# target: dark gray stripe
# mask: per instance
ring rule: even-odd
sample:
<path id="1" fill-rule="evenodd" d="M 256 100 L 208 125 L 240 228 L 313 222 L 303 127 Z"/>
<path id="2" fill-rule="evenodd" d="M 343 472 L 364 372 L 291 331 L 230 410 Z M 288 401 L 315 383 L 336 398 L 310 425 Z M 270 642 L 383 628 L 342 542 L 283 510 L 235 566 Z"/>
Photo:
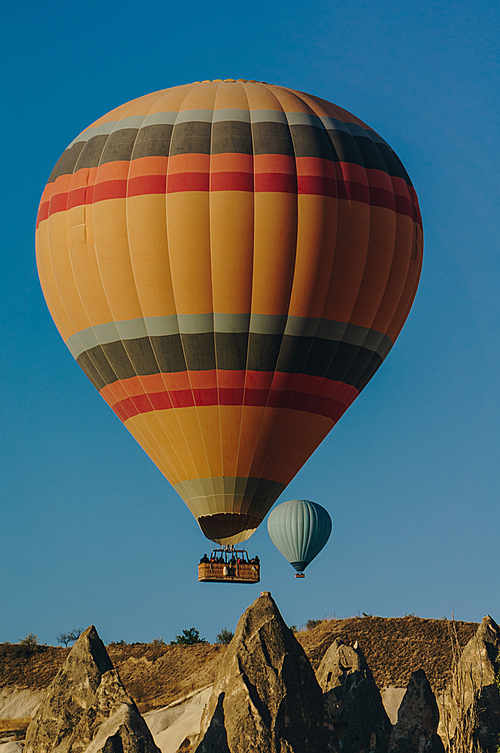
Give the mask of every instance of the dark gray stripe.
<path id="1" fill-rule="evenodd" d="M 263 519 L 276 500 L 284 490 L 285 485 L 279 482 L 258 478 L 232 477 L 215 477 L 180 481 L 173 487 L 185 502 L 195 517 L 229 515 L 246 517 L 248 514 L 254 518 L 252 528 L 256 527 L 261 519 Z M 220 535 L 225 529 L 226 520 L 219 520 L 220 525 L 216 525 L 212 533 Z M 240 531 L 249 527 L 243 519 L 243 525 Z"/>
<path id="2" fill-rule="evenodd" d="M 240 333 L 217 333 L 215 339 L 212 332 L 195 335 L 176 335 L 119 341 L 93 347 L 78 356 L 77 361 L 98 390 L 111 383 L 138 375 L 180 372 L 186 370 L 204 371 L 217 368 L 225 370 L 245 370 L 273 372 L 298 373 L 340 381 L 353 385 L 361 391 L 383 361 L 382 356 L 365 347 L 316 337 L 298 337 L 287 335 L 264 335 Z"/>
<path id="3" fill-rule="evenodd" d="M 205 497 L 210 492 L 213 494 L 228 494 L 247 495 L 271 498 L 278 495 L 283 491 L 284 487 L 282 483 L 259 478 L 233 477 L 225 476 L 187 480 L 179 482 L 173 486 L 183 498 L 188 497 Z"/>
<path id="4" fill-rule="evenodd" d="M 401 178 L 411 185 L 409 177 L 396 154 L 371 130 L 345 123 L 343 128 L 330 128 L 337 122 L 330 118 L 321 119 L 306 113 L 281 113 L 273 111 L 259 111 L 270 114 L 268 119 L 252 119 L 252 125 L 245 120 L 220 120 L 220 114 L 213 124 L 208 120 L 208 111 L 201 111 L 199 119 L 186 120 L 190 111 L 180 114 L 177 123 L 144 121 L 141 128 L 117 127 L 110 134 L 88 128 L 89 139 L 76 141 L 64 152 L 51 174 L 49 182 L 64 174 L 69 174 L 83 167 L 90 168 L 110 161 L 134 159 L 149 156 L 163 156 L 196 153 L 208 154 L 212 153 L 277 154 L 300 157 L 317 157 L 328 160 L 354 163 L 369 169 L 379 169 Z"/>
<path id="5" fill-rule="evenodd" d="M 222 122 L 215 122 L 212 127 L 212 133 L 211 154 L 232 153 L 253 154 L 252 133 L 252 127 L 249 123 L 234 121 L 224 121 Z"/>
<path id="6" fill-rule="evenodd" d="M 140 129 L 135 142 L 132 154 L 132 159 L 137 159 L 150 156 L 158 156 L 167 157 L 170 151 L 170 147 L 173 125 L 169 124 L 151 124 Z"/>
<path id="7" fill-rule="evenodd" d="M 137 129 L 121 129 L 109 135 L 102 152 L 99 164 L 116 161 L 130 161 L 134 146 L 139 130 Z"/>
<path id="8" fill-rule="evenodd" d="M 175 124 L 173 129 L 170 150 L 170 156 L 180 155 L 193 153 L 200 154 L 210 154 L 211 132 L 211 123 L 201 122 L 191 122 Z"/>
<path id="9" fill-rule="evenodd" d="M 213 333 L 219 334 L 246 333 L 269 335 L 289 335 L 297 337 L 315 337 L 364 347 L 378 353 L 383 359 L 393 345 L 390 338 L 374 330 L 352 324 L 323 319 L 281 315 L 207 313 L 209 314 L 173 315 L 107 323 L 83 330 L 70 337 L 66 343 L 75 359 L 82 353 L 96 346 L 121 340 L 126 341 L 146 336 L 160 338 L 167 335 Z"/>
<path id="10" fill-rule="evenodd" d="M 295 155 L 293 145 L 290 129 L 287 124 L 268 122 L 261 122 L 252 124 L 253 151 L 255 155 L 273 154 L 290 156 L 302 156 L 298 154 Z"/>

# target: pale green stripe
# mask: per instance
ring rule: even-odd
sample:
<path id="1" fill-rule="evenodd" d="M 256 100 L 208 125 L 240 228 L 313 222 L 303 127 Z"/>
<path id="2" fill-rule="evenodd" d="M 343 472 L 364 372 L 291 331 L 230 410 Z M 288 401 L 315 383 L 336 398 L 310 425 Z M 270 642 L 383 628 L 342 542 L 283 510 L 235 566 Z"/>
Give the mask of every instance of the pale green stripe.
<path id="1" fill-rule="evenodd" d="M 213 110 L 209 109 L 193 109 L 179 112 L 175 122 L 176 126 L 178 124 L 190 122 L 205 122 L 212 123 L 213 117 Z"/>
<path id="2" fill-rule="evenodd" d="M 265 122 L 275 122 L 282 123 L 286 125 L 288 124 L 287 117 L 283 111 L 275 110 L 264 110 L 251 110 L 250 113 L 252 123 Z"/>
<path id="3" fill-rule="evenodd" d="M 250 320 L 250 332 L 257 334 L 282 334 L 285 330 L 287 319 L 287 315 L 265 315 L 252 313 Z"/>
<path id="4" fill-rule="evenodd" d="M 67 148 L 69 148 L 79 141 L 87 141 L 91 138 L 100 135 L 108 135 L 115 131 L 121 130 L 129 128 L 134 128 L 138 129 L 142 126 L 145 116 L 131 116 L 118 121 L 110 121 L 100 124 L 99 126 L 88 128 L 73 140 Z"/>
<path id="5" fill-rule="evenodd" d="M 238 108 L 223 108 L 218 110 L 204 109 L 194 109 L 177 112 L 168 111 L 155 113 L 145 116 L 130 116 L 118 121 L 108 121 L 94 127 L 89 128 L 80 134 L 69 144 L 68 148 L 81 141 L 87 141 L 94 136 L 111 134 L 116 131 L 128 128 L 141 128 L 156 124 L 177 124 L 191 122 L 205 122 L 209 123 L 235 121 L 252 123 L 267 122 L 275 122 L 287 125 L 307 125 L 334 130 L 340 130 L 355 135 L 369 136 L 375 141 L 386 144 L 384 140 L 373 131 L 355 123 L 345 123 L 335 118 L 324 116 L 318 116 L 312 113 L 296 112 L 285 113 L 279 110 L 249 110 Z"/>
<path id="6" fill-rule="evenodd" d="M 214 313 L 214 329 L 216 332 L 239 333 L 249 332 L 249 327 L 251 315 L 249 314 L 238 314 L 218 313 Z"/>
<path id="7" fill-rule="evenodd" d="M 245 109 L 227 108 L 222 108 L 224 109 L 215 110 L 213 114 L 213 123 L 219 122 L 234 121 L 250 123 L 250 111 Z"/>
<path id="8" fill-rule="evenodd" d="M 196 334 L 217 332 L 224 333 L 241 333 L 248 332 L 265 335 L 282 334 L 293 336 L 311 337 L 315 336 L 325 340 L 340 341 L 353 345 L 363 347 L 377 353 L 384 359 L 392 346 L 392 341 L 387 336 L 370 329 L 351 324 L 340 323 L 322 319 L 279 315 L 208 313 L 209 314 L 175 315 L 107 323 L 83 330 L 70 337 L 66 343 L 75 359 L 83 352 L 100 344 L 149 336 L 156 337 L 179 334 Z"/>

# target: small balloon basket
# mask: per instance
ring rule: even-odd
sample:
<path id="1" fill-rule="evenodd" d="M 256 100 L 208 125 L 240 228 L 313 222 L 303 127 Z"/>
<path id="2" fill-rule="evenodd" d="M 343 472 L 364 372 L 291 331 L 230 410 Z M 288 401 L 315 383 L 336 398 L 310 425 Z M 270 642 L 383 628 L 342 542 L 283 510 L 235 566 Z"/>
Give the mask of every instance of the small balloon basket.
<path id="1" fill-rule="evenodd" d="M 260 561 L 258 557 L 250 559 L 246 550 L 242 549 L 237 549 L 233 546 L 228 546 L 212 550 L 210 557 L 204 554 L 198 566 L 198 582 L 232 583 L 256 583 L 260 581 Z"/>
<path id="2" fill-rule="evenodd" d="M 295 578 L 305 578 L 305 573 L 301 573 L 297 572 L 295 575 Z"/>

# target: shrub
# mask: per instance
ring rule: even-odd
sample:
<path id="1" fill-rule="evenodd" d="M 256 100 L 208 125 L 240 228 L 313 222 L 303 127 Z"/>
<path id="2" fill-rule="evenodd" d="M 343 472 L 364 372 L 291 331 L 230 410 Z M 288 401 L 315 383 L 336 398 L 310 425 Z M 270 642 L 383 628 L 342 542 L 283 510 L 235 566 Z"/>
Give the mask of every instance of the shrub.
<path id="1" fill-rule="evenodd" d="M 231 641 L 234 635 L 233 631 L 228 629 L 224 628 L 216 635 L 216 643 L 220 645 L 228 645 Z"/>
<path id="2" fill-rule="evenodd" d="M 24 648 L 28 649 L 30 652 L 34 652 L 39 645 L 38 638 L 36 634 L 30 633 L 20 641 L 20 645 Z"/>
<path id="3" fill-rule="evenodd" d="M 187 645 L 202 644 L 206 644 L 209 642 L 205 639 L 200 637 L 199 631 L 195 627 L 183 630 L 181 635 L 176 635 L 175 640 L 170 642 L 170 645 Z"/>
<path id="4" fill-rule="evenodd" d="M 159 638 L 155 638 L 151 643 L 152 646 L 164 646 L 166 645 L 164 640 L 160 637 Z"/>
<path id="5" fill-rule="evenodd" d="M 306 622 L 306 629 L 309 630 L 314 628 L 320 625 L 320 624 L 324 621 L 320 619 L 316 620 L 311 619 Z"/>

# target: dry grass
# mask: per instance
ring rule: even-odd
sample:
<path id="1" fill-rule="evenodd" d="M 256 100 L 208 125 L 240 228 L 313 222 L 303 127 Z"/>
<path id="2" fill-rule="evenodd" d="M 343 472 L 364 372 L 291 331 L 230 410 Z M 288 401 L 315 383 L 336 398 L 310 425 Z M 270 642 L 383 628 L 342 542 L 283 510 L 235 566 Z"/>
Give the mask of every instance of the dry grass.
<path id="1" fill-rule="evenodd" d="M 349 646 L 358 641 L 379 688 L 392 687 L 406 688 L 412 672 L 423 667 L 434 693 L 441 694 L 451 678 L 452 652 L 449 636 L 449 620 L 426 619 L 410 616 L 402 618 L 385 618 L 370 616 L 349 618 L 342 620 L 324 620 L 315 628 L 298 633 L 296 637 L 303 647 L 315 670 L 328 647 L 337 637 Z M 454 621 L 460 651 L 476 631 L 479 624 Z"/>
<path id="2" fill-rule="evenodd" d="M 325 652 L 336 637 L 351 645 L 358 640 L 379 687 L 405 687 L 412 672 L 423 667 L 435 693 L 441 693 L 450 679 L 451 651 L 446 620 L 421 619 L 416 617 L 388 618 L 367 617 L 320 621 L 314 628 L 296 634 L 314 668 L 318 666 Z M 141 712 L 167 705 L 178 698 L 212 683 L 227 646 L 216 645 L 177 646 L 145 644 L 137 645 L 115 644 L 107 647 L 111 661 L 119 673 L 126 688 L 138 704 Z M 69 654 L 70 648 L 42 646 L 35 653 L 27 654 L 19 644 L 0 644 L 0 688 L 41 690 L 47 687 Z M 477 624 L 455 622 L 458 640 L 462 647 L 477 630 Z"/>
<path id="3" fill-rule="evenodd" d="M 23 717 L 25 718 L 5 719 L 0 719 L 0 733 L 3 734 L 14 733 L 22 731 L 22 732 L 26 731 L 31 719 L 30 717 Z"/>

